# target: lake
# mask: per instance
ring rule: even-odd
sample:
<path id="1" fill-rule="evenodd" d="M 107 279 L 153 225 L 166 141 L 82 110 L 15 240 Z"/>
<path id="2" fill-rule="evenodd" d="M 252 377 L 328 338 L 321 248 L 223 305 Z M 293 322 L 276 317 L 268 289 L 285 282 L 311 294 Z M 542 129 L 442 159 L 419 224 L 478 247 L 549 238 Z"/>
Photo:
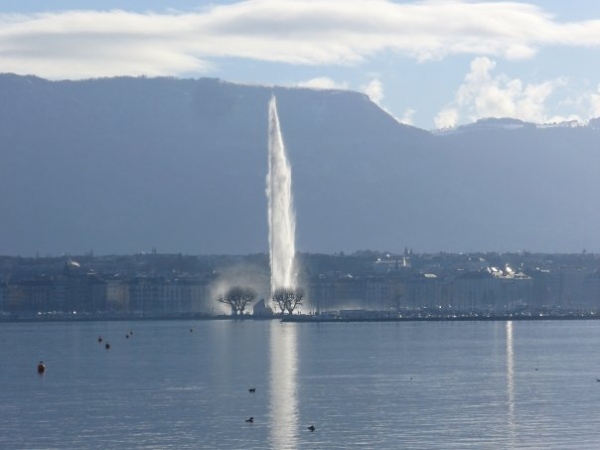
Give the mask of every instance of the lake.
<path id="1" fill-rule="evenodd" d="M 282 323 L 276 320 L 234 320 L 173 321 L 26 323 L 0 323 L 0 448 L 8 449 L 414 449 L 598 449 L 600 439 L 600 322 L 594 321 L 315 323 Z M 46 372 L 39 376 L 35 368 L 40 360 L 45 362 Z"/>

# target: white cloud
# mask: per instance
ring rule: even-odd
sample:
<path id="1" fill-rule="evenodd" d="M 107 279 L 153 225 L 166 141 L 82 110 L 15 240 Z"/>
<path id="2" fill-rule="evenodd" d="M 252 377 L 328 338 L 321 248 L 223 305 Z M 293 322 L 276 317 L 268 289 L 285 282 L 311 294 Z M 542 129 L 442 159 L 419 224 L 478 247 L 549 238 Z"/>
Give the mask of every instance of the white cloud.
<path id="1" fill-rule="evenodd" d="M 570 95 L 563 99 L 558 104 L 558 108 L 563 112 L 555 117 L 551 117 L 551 121 L 557 122 L 559 119 L 566 120 L 587 120 L 600 117 L 600 84 L 591 90 L 586 82 L 585 88 L 578 88 L 573 86 L 569 86 L 569 91 Z"/>
<path id="2" fill-rule="evenodd" d="M 539 48 L 550 46 L 600 46 L 600 20 L 561 23 L 537 7 L 519 2 L 457 1 L 427 1 L 399 3 L 388 0 L 348 0 L 337 2 L 326 0 L 250 0 L 214 6 L 195 12 L 137 13 L 122 11 L 72 11 L 27 15 L 0 14 L 0 72 L 30 73 L 55 78 L 78 78 L 121 74 L 174 75 L 208 72 L 222 58 L 241 58 L 295 64 L 320 65 L 340 65 L 357 64 L 384 52 L 399 54 L 420 60 L 439 59 L 454 54 L 484 55 L 512 59 L 531 58 Z"/>
<path id="3" fill-rule="evenodd" d="M 371 101 L 379 105 L 384 98 L 383 85 L 379 79 L 373 79 L 367 84 L 362 87 L 362 91 L 370 97 Z"/>
<path id="4" fill-rule="evenodd" d="M 457 125 L 459 118 L 459 113 L 457 109 L 452 107 L 448 107 L 441 110 L 436 116 L 434 120 L 435 126 L 438 130 L 439 129 L 451 128 Z"/>
<path id="5" fill-rule="evenodd" d="M 332 79 L 328 77 L 319 77 L 297 83 L 297 86 L 301 87 L 305 87 L 315 89 L 337 89 L 346 90 L 349 88 L 348 83 L 344 82 L 337 82 Z"/>
<path id="6" fill-rule="evenodd" d="M 408 108 L 408 109 L 404 111 L 403 115 L 399 120 L 400 122 L 405 124 L 408 125 L 414 125 L 413 118 L 416 112 L 417 111 L 411 108 Z"/>
<path id="7" fill-rule="evenodd" d="M 589 118 L 596 118 L 600 117 L 600 83 L 597 88 L 596 92 L 590 93 L 589 96 Z"/>
<path id="8" fill-rule="evenodd" d="M 546 102 L 556 89 L 565 85 L 566 81 L 561 78 L 546 81 L 536 84 L 532 83 L 526 84 L 518 79 L 512 79 L 504 74 L 494 75 L 492 73 L 497 63 L 486 57 L 478 57 L 473 60 L 464 82 L 459 88 L 456 94 L 456 99 L 452 107 L 443 109 L 435 120 L 436 126 L 448 126 L 452 119 L 458 120 L 459 115 L 467 115 L 471 121 L 488 117 L 509 117 L 539 123 L 554 121 L 558 116 L 549 116 L 546 109 Z"/>

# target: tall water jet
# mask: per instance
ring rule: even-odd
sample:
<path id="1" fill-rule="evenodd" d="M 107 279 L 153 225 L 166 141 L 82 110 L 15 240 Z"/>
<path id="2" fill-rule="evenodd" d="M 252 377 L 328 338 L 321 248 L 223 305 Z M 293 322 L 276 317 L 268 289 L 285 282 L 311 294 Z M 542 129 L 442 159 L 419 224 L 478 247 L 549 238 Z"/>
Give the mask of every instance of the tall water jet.
<path id="1" fill-rule="evenodd" d="M 269 117 L 268 168 L 266 193 L 268 198 L 268 211 L 271 283 L 271 291 L 272 295 L 277 289 L 297 289 L 295 266 L 295 218 L 292 194 L 292 180 L 291 167 L 287 158 L 279 121 L 275 96 L 272 95 L 269 105 Z"/>

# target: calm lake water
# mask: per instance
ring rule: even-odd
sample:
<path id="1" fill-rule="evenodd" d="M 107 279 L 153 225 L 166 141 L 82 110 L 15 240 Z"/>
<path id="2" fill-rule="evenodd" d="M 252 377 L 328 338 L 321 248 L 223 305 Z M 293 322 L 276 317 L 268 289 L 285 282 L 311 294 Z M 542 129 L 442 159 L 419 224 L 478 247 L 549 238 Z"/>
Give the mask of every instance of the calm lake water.
<path id="1" fill-rule="evenodd" d="M 177 321 L 62 323 L 0 323 L 0 449 L 302 449 L 600 449 L 600 348 L 600 321 L 376 323 L 286 323 L 250 320 L 246 321 Z M 35 370 L 39 360 L 44 360 L 47 372 L 40 377 Z"/>

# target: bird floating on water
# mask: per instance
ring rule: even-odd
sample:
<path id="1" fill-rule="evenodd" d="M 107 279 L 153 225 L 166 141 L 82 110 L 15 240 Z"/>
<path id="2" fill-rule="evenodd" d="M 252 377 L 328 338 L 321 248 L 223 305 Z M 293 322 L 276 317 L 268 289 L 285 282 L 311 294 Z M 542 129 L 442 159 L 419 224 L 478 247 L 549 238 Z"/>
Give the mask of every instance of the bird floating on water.
<path id="1" fill-rule="evenodd" d="M 44 365 L 43 361 L 40 361 L 37 366 L 37 370 L 38 374 L 43 374 L 45 371 L 45 363 Z"/>
<path id="2" fill-rule="evenodd" d="M 249 417 L 249 418 L 244 421 L 248 423 L 252 423 L 254 422 L 254 418 L 253 417 Z"/>
<path id="3" fill-rule="evenodd" d="M 110 343 L 107 342 L 105 345 L 106 350 L 107 349 L 110 349 Z"/>
<path id="4" fill-rule="evenodd" d="M 256 391 L 256 390 L 253 386 L 251 389 L 250 387 L 248 391 L 251 393 L 255 393 Z"/>
<path id="5" fill-rule="evenodd" d="M 312 432 L 314 432 L 316 428 L 314 427 L 316 426 L 312 425 L 308 427 L 308 430 Z"/>

